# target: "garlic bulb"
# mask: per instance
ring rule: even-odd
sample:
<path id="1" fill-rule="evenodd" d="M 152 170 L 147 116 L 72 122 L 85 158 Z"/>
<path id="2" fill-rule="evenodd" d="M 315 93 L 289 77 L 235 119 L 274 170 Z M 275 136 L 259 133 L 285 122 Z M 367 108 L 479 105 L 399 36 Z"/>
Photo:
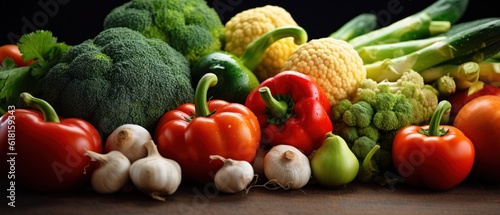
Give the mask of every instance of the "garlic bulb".
<path id="1" fill-rule="evenodd" d="M 91 184 L 94 190 L 99 193 L 113 193 L 118 191 L 124 187 L 129 181 L 129 169 L 131 164 L 128 158 L 119 151 L 112 151 L 106 154 L 102 154 L 87 150 L 86 155 L 90 157 L 94 161 L 99 161 L 99 167 L 92 172 L 91 179 Z"/>
<path id="2" fill-rule="evenodd" d="M 252 165 L 246 161 L 235 160 L 228 158 L 227 159 L 221 156 L 217 155 L 211 155 L 210 158 L 211 160 L 218 159 L 224 162 L 223 166 L 216 172 L 214 178 L 214 182 L 217 189 L 222 192 L 229 193 L 235 193 L 244 190 L 251 182 L 254 176 L 254 173 Z"/>
<path id="3" fill-rule="evenodd" d="M 180 185 L 182 176 L 181 175 L 181 170 L 180 166 L 176 161 L 162 157 L 159 153 L 157 147 L 151 139 L 144 144 L 148 153 L 146 157 L 139 159 L 132 164 L 129 172 L 132 183 L 141 191 L 150 195 L 152 198 L 163 201 L 166 200 L 160 195 L 169 195 L 174 193 Z"/>
<path id="4" fill-rule="evenodd" d="M 105 144 L 104 151 L 109 152 L 114 150 L 122 152 L 130 161 L 132 163 L 138 159 L 147 156 L 147 151 L 144 145 L 147 141 L 152 140 L 151 133 L 143 127 L 139 125 L 133 124 L 123 124 L 114 130 L 108 137 Z"/>
<path id="5" fill-rule="evenodd" d="M 303 153 L 295 147 L 290 145 L 276 145 L 269 150 L 266 154 L 264 158 L 263 165 L 264 173 L 267 179 L 276 181 L 280 186 L 284 187 L 288 187 L 291 189 L 297 189 L 301 188 L 306 185 L 309 181 L 311 177 L 311 169 L 308 157 Z"/>

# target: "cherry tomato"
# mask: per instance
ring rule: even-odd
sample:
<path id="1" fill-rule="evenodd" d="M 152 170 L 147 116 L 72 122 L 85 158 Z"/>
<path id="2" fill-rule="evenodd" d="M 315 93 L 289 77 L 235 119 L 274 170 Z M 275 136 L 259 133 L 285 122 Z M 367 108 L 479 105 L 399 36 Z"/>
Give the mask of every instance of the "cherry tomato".
<path id="1" fill-rule="evenodd" d="M 22 55 L 17 45 L 13 44 L 5 44 L 7 45 L 0 46 L 0 63 L 3 62 L 4 59 L 8 57 L 14 60 L 14 61 L 18 68 L 19 67 L 27 66 L 33 63 L 33 61 L 29 61 L 25 62 L 22 57 Z"/>

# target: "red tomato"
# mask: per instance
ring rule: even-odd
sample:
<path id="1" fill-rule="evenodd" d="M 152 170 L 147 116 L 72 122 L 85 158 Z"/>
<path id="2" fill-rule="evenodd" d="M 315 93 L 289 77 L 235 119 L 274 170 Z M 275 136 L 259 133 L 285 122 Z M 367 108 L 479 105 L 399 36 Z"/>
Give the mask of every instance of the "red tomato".
<path id="1" fill-rule="evenodd" d="M 452 107 L 450 113 L 451 123 L 453 123 L 453 121 L 456 116 L 463 106 L 474 99 L 481 96 L 487 95 L 491 95 L 500 96 L 500 88 L 496 87 L 497 86 L 485 84 L 481 90 L 477 91 L 470 95 L 467 95 L 469 91 L 465 90 L 459 91 L 453 94 L 449 97 L 447 99 L 452 105 Z"/>
<path id="2" fill-rule="evenodd" d="M 475 148 L 476 156 L 472 171 L 472 175 L 485 180 L 500 182 L 500 161 L 499 157 L 500 153 L 500 96 L 486 95 L 477 98 L 471 101 L 464 106 L 457 115 L 454 122 L 454 126 L 460 129 L 472 142 Z"/>
<path id="3" fill-rule="evenodd" d="M 5 44 L 7 45 L 0 46 L 0 63 L 3 62 L 4 59 L 8 57 L 12 59 L 13 59 L 17 66 L 18 67 L 28 66 L 29 65 L 33 63 L 33 61 L 28 61 L 26 62 L 23 60 L 21 52 L 19 50 L 18 46 L 14 44 Z"/>
<path id="4" fill-rule="evenodd" d="M 447 190 L 453 188 L 467 178 L 470 173 L 473 166 L 475 154 L 474 147 L 470 139 L 461 132 L 458 128 L 447 125 L 442 126 L 438 124 L 441 121 L 443 113 L 451 109 L 451 105 L 448 101 L 444 100 L 439 103 L 435 112 L 430 121 L 429 125 L 423 126 L 412 125 L 401 128 L 396 135 L 393 141 L 392 151 L 393 163 L 400 176 L 404 178 L 406 183 L 418 187 L 426 187 L 435 190 Z"/>

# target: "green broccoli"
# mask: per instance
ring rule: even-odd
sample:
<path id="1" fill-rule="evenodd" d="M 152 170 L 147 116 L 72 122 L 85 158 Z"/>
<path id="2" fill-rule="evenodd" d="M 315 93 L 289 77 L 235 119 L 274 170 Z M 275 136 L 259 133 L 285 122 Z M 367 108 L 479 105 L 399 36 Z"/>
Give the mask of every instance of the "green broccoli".
<path id="1" fill-rule="evenodd" d="M 147 38 L 138 32 L 130 29 L 117 27 L 104 30 L 93 39 L 89 39 L 73 47 L 63 54 L 59 62 L 49 70 L 41 81 L 41 98 L 52 104 L 62 117 L 77 117 L 87 120 L 99 130 L 104 139 L 118 126 L 127 123 L 138 124 L 152 131 L 160 117 L 167 111 L 187 102 L 192 102 L 194 95 L 194 90 L 191 85 L 189 64 L 184 56 L 164 42 L 155 38 Z"/>
<path id="2" fill-rule="evenodd" d="M 407 72 L 403 73 L 400 79 L 394 82 L 383 81 L 379 83 L 371 79 L 366 79 L 360 83 L 355 97 L 351 100 L 345 99 L 341 100 L 334 106 L 332 106 L 332 121 L 334 125 L 334 133 L 342 137 L 361 162 L 369 151 L 373 149 L 376 144 L 380 147 L 372 158 L 372 165 L 373 171 L 381 174 L 393 168 L 391 155 L 393 139 L 398 130 L 406 125 L 419 124 L 428 121 L 437 106 L 437 93 L 430 85 L 424 84 L 423 79 L 420 74 L 412 70 L 408 70 Z M 374 178 L 381 175 L 374 174 Z"/>
<path id="3" fill-rule="evenodd" d="M 424 123 L 428 123 L 434 112 L 437 107 L 439 98 L 438 97 L 439 93 L 435 88 L 428 84 L 425 84 L 422 76 L 417 72 L 413 70 L 406 70 L 398 80 L 394 82 L 383 81 L 378 84 L 380 85 L 385 85 L 389 86 L 391 92 L 397 94 L 401 94 L 409 99 L 415 113 L 414 118 L 413 124 L 419 125 Z"/>
<path id="4" fill-rule="evenodd" d="M 167 43 L 185 56 L 190 64 L 194 64 L 198 59 L 205 55 L 214 51 L 219 51 L 223 47 L 224 39 L 224 26 L 220 18 L 214 9 L 208 6 L 207 2 L 203 0 L 131 0 L 128 2 L 115 8 L 105 17 L 103 25 L 105 29 L 116 27 L 127 27 L 140 32 L 145 36 L 149 38 L 159 38 Z"/>

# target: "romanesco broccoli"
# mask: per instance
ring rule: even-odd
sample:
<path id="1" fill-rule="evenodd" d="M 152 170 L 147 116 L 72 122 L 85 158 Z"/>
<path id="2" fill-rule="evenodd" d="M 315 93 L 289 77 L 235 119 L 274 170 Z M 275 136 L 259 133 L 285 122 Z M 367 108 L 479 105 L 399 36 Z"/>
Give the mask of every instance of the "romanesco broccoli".
<path id="1" fill-rule="evenodd" d="M 41 81 L 41 93 L 40 97 L 50 103 L 62 117 L 75 117 L 87 120 L 97 128 L 104 139 L 118 126 L 127 123 L 139 124 L 152 132 L 158 119 L 167 111 L 187 102 L 191 102 L 194 96 L 194 90 L 191 84 L 191 80 L 189 64 L 185 57 L 166 43 L 158 39 L 145 37 L 138 32 L 127 28 L 110 28 L 101 32 L 93 39 L 89 39 L 80 44 L 74 46 L 66 52 L 55 66 L 50 69 Z"/>
<path id="2" fill-rule="evenodd" d="M 104 29 L 116 27 L 127 27 L 140 32 L 148 38 L 158 38 L 166 42 L 186 57 L 190 64 L 194 64 L 198 59 L 205 55 L 214 51 L 218 51 L 222 49 L 224 41 L 224 26 L 220 18 L 214 9 L 208 6 L 207 2 L 202 0 L 130 0 L 130 1 L 113 9 L 104 19 Z"/>

